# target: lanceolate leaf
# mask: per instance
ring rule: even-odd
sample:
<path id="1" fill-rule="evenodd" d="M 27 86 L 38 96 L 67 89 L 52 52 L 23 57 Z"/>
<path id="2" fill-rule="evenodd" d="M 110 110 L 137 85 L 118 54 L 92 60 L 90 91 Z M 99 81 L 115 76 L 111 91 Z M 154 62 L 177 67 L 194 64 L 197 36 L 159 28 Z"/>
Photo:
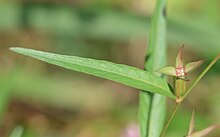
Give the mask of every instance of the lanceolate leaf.
<path id="1" fill-rule="evenodd" d="M 188 136 L 192 134 L 194 132 L 195 126 L 195 115 L 194 110 L 193 110 L 190 123 L 188 134 Z"/>
<path id="2" fill-rule="evenodd" d="M 114 81 L 128 86 L 143 90 L 146 90 L 151 92 L 156 93 L 173 98 L 174 98 L 174 96 L 171 91 L 167 82 L 160 78 L 155 76 L 149 72 L 145 71 L 132 67 L 124 65 L 112 63 L 110 62 L 91 59 L 73 56 L 62 55 L 51 53 L 34 50 L 30 49 L 20 48 L 11 48 L 11 50 L 21 54 L 35 58 L 46 62 L 52 64 L 63 67 L 69 69 L 77 71 L 96 76 Z"/>
<path id="3" fill-rule="evenodd" d="M 207 128 L 200 131 L 196 132 L 189 136 L 187 137 L 204 137 L 210 133 L 214 130 L 218 128 L 220 128 L 220 126 L 218 125 L 215 125 L 211 126 Z"/>
<path id="4" fill-rule="evenodd" d="M 220 128 L 220 125 L 214 125 L 200 131 L 196 132 L 194 132 L 195 126 L 195 118 L 194 109 L 191 117 L 190 125 L 188 133 L 186 137 L 204 137 L 214 130 L 218 128 Z"/>
<path id="5" fill-rule="evenodd" d="M 160 72 L 164 74 L 173 76 L 177 76 L 176 73 L 176 69 L 174 67 L 170 66 L 166 67 L 165 67 L 158 70 L 158 72 Z"/>
<path id="6" fill-rule="evenodd" d="M 177 57 L 176 58 L 176 68 L 180 68 L 184 67 L 183 62 L 183 47 L 185 46 L 182 46 L 178 53 Z"/>
<path id="7" fill-rule="evenodd" d="M 202 60 L 198 61 L 189 63 L 185 66 L 185 72 L 187 73 L 194 70 L 204 63 L 204 60 Z"/>
<path id="8" fill-rule="evenodd" d="M 211 68 L 220 58 L 220 54 L 218 54 L 211 62 L 205 69 L 196 79 L 193 83 L 185 93 L 183 96 L 183 99 L 186 97 L 197 84 L 209 70 L 210 68 L 211 70 Z"/>

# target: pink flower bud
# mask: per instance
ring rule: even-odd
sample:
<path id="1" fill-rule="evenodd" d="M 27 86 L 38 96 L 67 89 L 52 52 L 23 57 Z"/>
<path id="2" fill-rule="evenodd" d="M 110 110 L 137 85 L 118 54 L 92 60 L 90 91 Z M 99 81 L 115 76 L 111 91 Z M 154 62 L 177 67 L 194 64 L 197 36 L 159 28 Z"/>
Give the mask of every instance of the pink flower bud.
<path id="1" fill-rule="evenodd" d="M 185 68 L 186 67 L 181 67 L 183 68 L 176 68 L 176 76 L 179 77 L 184 77 L 186 75 Z"/>

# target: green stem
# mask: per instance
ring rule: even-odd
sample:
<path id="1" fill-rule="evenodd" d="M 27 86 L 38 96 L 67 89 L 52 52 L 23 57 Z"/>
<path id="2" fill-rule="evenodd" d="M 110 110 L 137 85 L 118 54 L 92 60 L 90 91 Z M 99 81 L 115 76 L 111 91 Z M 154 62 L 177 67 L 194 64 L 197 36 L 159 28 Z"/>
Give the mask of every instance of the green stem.
<path id="1" fill-rule="evenodd" d="M 213 59 L 213 60 L 206 68 L 199 76 L 190 87 L 183 96 L 181 100 L 184 100 L 186 97 L 192 90 L 203 77 L 214 64 L 219 60 L 220 56 L 220 54 Z"/>
<path id="2" fill-rule="evenodd" d="M 151 26 L 150 36 L 149 38 L 148 49 L 145 62 L 145 69 L 148 71 L 153 73 L 156 70 L 166 65 L 166 0 L 157 0 L 156 6 L 154 12 L 152 19 Z M 139 117 L 140 133 L 140 137 L 159 137 L 160 133 L 163 129 L 166 111 L 166 100 L 165 96 L 162 96 L 157 94 L 153 94 L 146 91 L 141 91 L 140 93 L 139 104 Z M 161 73 L 160 75 L 157 75 L 158 77 L 162 77 Z"/>
<path id="3" fill-rule="evenodd" d="M 164 128 L 163 127 L 163 131 L 161 133 L 160 137 L 164 137 L 165 134 L 169 126 L 177 111 L 179 107 L 183 101 L 190 92 L 203 77 L 208 71 L 220 58 L 220 54 L 213 59 L 213 60 L 206 68 L 199 76 L 195 81 L 190 87 L 179 101 L 176 106 L 174 110 L 168 120 Z"/>
<path id="4" fill-rule="evenodd" d="M 164 137 L 165 134 L 170 124 L 176 113 L 178 109 L 181 104 L 182 103 L 178 103 L 175 107 L 167 122 L 162 131 L 160 137 Z"/>

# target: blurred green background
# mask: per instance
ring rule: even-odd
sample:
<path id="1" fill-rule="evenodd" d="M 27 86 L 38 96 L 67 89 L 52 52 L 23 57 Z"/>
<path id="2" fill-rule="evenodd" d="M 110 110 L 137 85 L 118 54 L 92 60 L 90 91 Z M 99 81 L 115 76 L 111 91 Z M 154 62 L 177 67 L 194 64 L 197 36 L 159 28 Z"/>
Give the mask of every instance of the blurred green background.
<path id="1" fill-rule="evenodd" d="M 109 81 L 75 72 L 51 65 L 26 57 L 10 52 L 8 48 L 14 46 L 30 48 L 63 54 L 107 60 L 129 65 L 143 69 L 144 57 L 147 46 L 147 40 L 150 28 L 150 20 L 155 4 L 155 0 L 47 0 L 0 0 L 0 137 L 124 137 L 123 133 L 132 127 L 137 124 L 138 98 L 138 90 L 134 89 Z M 192 81 L 202 70 L 220 51 L 220 0 L 169 0 L 167 12 L 168 24 L 167 36 L 168 52 L 168 63 L 173 66 L 176 54 L 181 44 L 185 44 L 185 51 L 184 55 L 187 62 L 203 58 L 207 59 L 205 65 L 196 72 L 190 75 Z M 190 115 L 194 107 L 196 111 L 196 129 L 201 129 L 215 123 L 220 123 L 220 94 L 219 90 L 220 78 L 220 63 L 218 62 L 199 84 L 189 96 L 172 123 L 167 133 L 167 137 L 173 137 L 182 136 L 187 133 Z M 173 102 L 168 99 L 168 113 L 173 109 Z M 219 137 L 220 133 L 217 131 L 209 136 L 212 137 Z"/>

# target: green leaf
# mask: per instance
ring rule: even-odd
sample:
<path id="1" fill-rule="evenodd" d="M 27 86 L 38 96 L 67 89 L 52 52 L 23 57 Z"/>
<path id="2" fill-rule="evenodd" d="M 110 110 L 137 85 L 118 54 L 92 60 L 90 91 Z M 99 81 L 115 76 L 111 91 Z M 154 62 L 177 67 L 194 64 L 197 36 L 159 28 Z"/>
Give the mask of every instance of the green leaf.
<path id="1" fill-rule="evenodd" d="M 184 67 L 183 62 L 183 47 L 184 47 L 183 45 L 180 49 L 176 58 L 176 68 L 183 68 Z"/>
<path id="2" fill-rule="evenodd" d="M 176 73 L 176 69 L 174 67 L 170 66 L 166 67 L 165 67 L 158 70 L 158 72 L 160 72 L 167 75 L 173 76 L 177 76 Z"/>
<path id="3" fill-rule="evenodd" d="M 190 122 L 190 124 L 188 132 L 188 137 L 190 135 L 194 132 L 195 126 L 195 115 L 194 110 L 193 110 Z"/>
<path id="4" fill-rule="evenodd" d="M 148 137 L 149 129 L 150 113 L 152 109 L 151 107 L 152 103 L 152 98 L 153 98 L 150 92 L 142 91 L 140 91 L 139 98 L 139 109 L 138 116 L 140 131 L 140 137 Z"/>
<path id="5" fill-rule="evenodd" d="M 164 126 L 166 115 L 166 97 L 162 96 L 158 94 L 154 94 L 152 98 L 152 102 L 151 107 L 149 123 L 149 133 L 147 137 L 159 137 L 162 130 Z"/>
<path id="6" fill-rule="evenodd" d="M 199 61 L 188 63 L 185 67 L 185 72 L 187 73 L 196 69 L 205 62 L 203 61 L 205 60 L 201 60 Z"/>
<path id="7" fill-rule="evenodd" d="M 194 132 L 195 126 L 195 118 L 194 109 L 191 117 L 190 125 L 188 133 L 186 137 L 203 137 L 207 135 L 214 130 L 218 128 L 220 128 L 220 125 L 214 125 L 200 131 L 196 132 Z"/>
<path id="8" fill-rule="evenodd" d="M 220 128 L 220 126 L 218 125 L 214 125 L 212 126 L 211 126 L 207 128 L 200 131 L 196 132 L 191 135 L 187 136 L 188 137 L 204 137 L 210 133 L 214 130 L 218 128 Z"/>
<path id="9" fill-rule="evenodd" d="M 154 72 L 160 68 L 166 65 L 166 0 L 157 0 L 157 1 L 154 13 L 151 24 L 150 38 L 149 39 L 147 56 L 145 62 L 145 69 L 151 72 Z M 164 125 L 165 118 L 166 112 L 166 97 L 162 96 L 158 94 L 150 94 L 151 90 L 147 93 L 142 91 L 140 94 L 139 115 L 141 137 L 159 137 Z M 161 74 L 156 75 L 164 78 Z"/>
<path id="10" fill-rule="evenodd" d="M 182 101 L 185 97 L 186 99 L 186 97 L 192 90 L 203 77 L 211 68 L 220 58 L 220 54 L 218 54 L 211 62 L 205 69 L 196 79 L 193 83 L 185 93 L 183 96 Z"/>
<path id="11" fill-rule="evenodd" d="M 174 96 L 171 91 L 167 82 L 160 78 L 155 76 L 149 72 L 145 71 L 132 67 L 124 65 L 112 63 L 110 62 L 91 59 L 73 56 L 62 55 L 51 53 L 34 50 L 30 49 L 20 48 L 11 48 L 11 50 L 21 54 L 35 58 L 46 62 L 52 64 L 76 71 L 81 72 L 99 77 L 114 81 L 131 87 L 143 90 L 151 91 L 152 93 L 156 93 L 173 98 L 174 98 Z"/>

